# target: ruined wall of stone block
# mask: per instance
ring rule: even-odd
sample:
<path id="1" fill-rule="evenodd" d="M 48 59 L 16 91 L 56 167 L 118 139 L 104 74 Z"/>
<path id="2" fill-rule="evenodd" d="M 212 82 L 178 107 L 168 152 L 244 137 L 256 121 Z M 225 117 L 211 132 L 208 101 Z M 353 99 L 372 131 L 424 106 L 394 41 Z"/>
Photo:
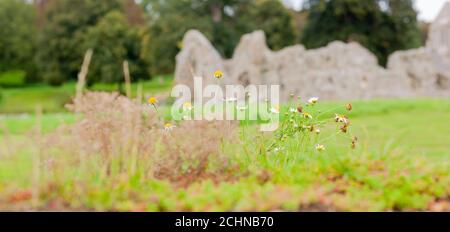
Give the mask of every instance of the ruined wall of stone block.
<path id="1" fill-rule="evenodd" d="M 287 101 L 292 94 L 305 98 L 315 96 L 325 99 L 339 100 L 349 99 L 395 98 L 428 96 L 435 97 L 450 96 L 450 20 L 450 4 L 447 4 L 438 18 L 433 24 L 430 31 L 430 38 L 426 47 L 422 48 L 396 52 L 389 57 L 387 70 L 378 65 L 376 57 L 369 51 L 358 43 L 345 43 L 336 41 L 323 48 L 307 50 L 301 45 L 294 45 L 275 52 L 270 50 L 267 45 L 265 36 L 262 31 L 257 31 L 244 35 L 237 46 L 231 59 L 226 60 L 221 57 L 205 36 L 195 30 L 187 32 L 183 41 L 183 48 L 176 58 L 177 62 L 175 76 L 176 83 L 186 84 L 192 86 L 193 76 L 202 76 L 204 84 L 218 83 L 213 76 L 214 71 L 218 69 L 223 70 L 224 78 L 220 81 L 219 85 L 234 84 L 248 85 L 273 84 L 280 85 L 280 96 L 282 101 Z"/>

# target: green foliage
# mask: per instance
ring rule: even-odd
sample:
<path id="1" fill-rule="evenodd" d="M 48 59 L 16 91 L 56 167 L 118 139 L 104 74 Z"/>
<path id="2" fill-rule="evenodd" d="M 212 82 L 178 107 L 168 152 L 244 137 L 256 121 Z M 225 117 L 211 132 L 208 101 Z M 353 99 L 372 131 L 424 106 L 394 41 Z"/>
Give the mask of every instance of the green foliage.
<path id="1" fill-rule="evenodd" d="M 348 41 L 357 41 L 370 50 L 378 57 L 380 64 L 386 64 L 388 55 L 397 50 L 413 48 L 417 47 L 421 45 L 421 37 L 416 18 L 417 14 L 415 11 L 411 0 L 369 0 L 365 1 L 351 0 L 332 0 L 328 1 L 320 0 L 309 0 L 306 5 L 310 11 L 307 24 L 302 36 L 301 41 L 308 48 L 316 48 L 327 45 L 330 42 L 335 40 Z"/>
<path id="2" fill-rule="evenodd" d="M 149 24 L 147 28 L 147 33 L 143 41 L 144 56 L 152 65 L 150 70 L 152 74 L 157 73 L 169 73 L 173 71 L 174 63 L 174 58 L 180 49 L 181 41 L 185 32 L 190 29 L 193 28 L 203 31 L 212 31 L 211 25 L 205 15 L 198 14 L 196 11 L 192 10 L 188 1 L 179 1 L 175 0 L 161 1 L 148 0 L 143 3 L 148 10 Z M 159 15 L 164 15 L 164 17 L 159 17 Z"/>
<path id="3" fill-rule="evenodd" d="M 3 100 L 0 104 L 0 114 L 11 114 L 32 113 L 36 111 L 36 106 L 40 105 L 44 112 L 58 112 L 65 111 L 64 106 L 66 104 L 72 99 L 75 89 L 73 85 L 70 89 L 65 86 L 57 87 L 53 87 L 46 85 L 33 85 L 31 86 L 12 88 L 7 88 L 3 89 Z"/>
<path id="4" fill-rule="evenodd" d="M 391 47 L 389 52 L 393 52 L 397 49 L 401 50 L 418 47 L 425 42 L 422 38 L 421 31 L 419 23 L 417 19 L 417 13 L 414 8 L 414 0 L 381 0 L 386 2 L 385 4 L 389 5 L 389 11 L 387 12 L 393 22 L 394 27 L 392 30 L 396 36 L 394 41 L 395 45 Z"/>
<path id="5" fill-rule="evenodd" d="M 293 18 L 288 10 L 287 11 L 280 1 L 263 0 L 265 1 L 262 1 L 254 7 L 254 14 L 249 16 L 252 18 L 244 19 L 253 23 L 252 29 L 256 28 L 264 31 L 267 37 L 267 42 L 270 48 L 277 50 L 281 49 L 285 47 L 296 43 L 298 37 Z M 246 16 L 245 14 L 242 15 Z"/>
<path id="6" fill-rule="evenodd" d="M 7 71 L 9 72 L 0 73 L 0 86 L 7 87 L 13 87 L 24 86 L 26 83 L 26 72 L 21 70 L 16 70 L 14 71 Z"/>
<path id="7" fill-rule="evenodd" d="M 145 63 L 140 60 L 140 35 L 138 29 L 129 26 L 124 15 L 118 11 L 112 11 L 99 20 L 95 26 L 89 28 L 86 33 L 84 38 L 85 42 L 84 46 L 86 50 L 92 48 L 94 52 L 87 80 L 91 83 L 96 82 L 102 82 L 111 83 L 116 82 L 120 83 L 124 81 L 123 66 L 123 60 L 129 61 L 130 73 L 133 78 L 137 79 L 138 77 L 145 78 Z"/>
<path id="8" fill-rule="evenodd" d="M 34 35 L 35 33 L 34 21 L 35 19 L 33 6 L 24 0 L 1 0 L 0 5 L 0 72 L 12 70 L 22 70 L 27 71 L 30 76 L 33 68 L 33 55 L 35 47 Z"/>
<path id="9" fill-rule="evenodd" d="M 240 164 L 236 170 L 220 171 L 220 165 L 211 168 L 215 175 L 198 177 L 188 171 L 188 179 L 202 178 L 194 182 L 175 182 L 148 174 L 155 161 L 144 156 L 138 157 L 139 162 L 135 162 L 136 156 L 128 154 L 124 155 L 119 151 L 107 161 L 95 155 L 87 156 L 80 161 L 71 154 L 64 153 L 62 149 L 54 149 L 47 153 L 42 153 L 42 157 L 51 157 L 40 170 L 42 187 L 51 183 L 56 188 L 41 188 L 38 209 L 52 210 L 145 211 L 265 211 L 281 210 L 286 211 L 311 210 L 366 211 L 413 211 L 446 210 L 441 206 L 449 196 L 448 153 L 448 142 L 450 134 L 446 133 L 450 126 L 445 119 L 449 118 L 450 102 L 446 100 L 380 100 L 358 102 L 353 105 L 351 126 L 359 137 L 359 142 L 355 150 L 349 152 L 347 143 L 341 144 L 342 140 L 328 139 L 326 150 L 319 152 L 296 152 L 296 140 L 285 140 L 286 149 L 277 154 L 261 155 L 261 144 L 256 142 L 263 136 L 256 128 L 245 128 L 246 137 L 238 143 L 224 143 L 223 152 L 230 155 L 229 159 L 221 165 Z M 1 210 L 19 210 L 35 207 L 31 199 L 21 198 L 17 201 L 8 201 L 14 194 L 23 195 L 33 189 L 32 174 L 35 141 L 28 140 L 27 131 L 36 125 L 37 117 L 32 115 L 25 117 L 0 117 L 0 125 L 5 125 L 10 134 L 0 130 L 0 139 L 8 138 L 8 147 L 3 147 L 11 156 L 0 156 L 0 185 L 4 191 L 0 191 L 0 200 L 5 200 Z M 73 123 L 80 119 L 71 114 L 44 114 L 39 122 L 44 133 L 52 131 L 62 123 Z M 343 103 L 324 103 L 315 106 L 323 109 L 340 108 L 345 111 Z M 112 170 L 104 168 L 109 162 L 113 163 Z M 179 130 L 179 126 L 169 132 L 171 136 Z M 269 142 L 273 139 L 273 135 L 265 134 Z M 178 142 L 169 136 L 171 145 Z M 76 184 L 66 184 L 76 178 Z M 282 123 L 290 123 L 287 116 Z M 61 204 L 54 206 L 55 199 Z M 30 146 L 23 146 L 25 141 Z"/>
<path id="10" fill-rule="evenodd" d="M 307 48 L 315 48 L 323 46 L 334 40 L 351 41 L 358 41 L 376 54 L 381 64 L 385 64 L 388 55 L 397 50 L 413 48 L 419 46 L 422 40 L 412 0 L 310 0 L 306 1 L 307 10 L 297 13 L 291 12 L 283 6 L 279 0 L 165 0 L 141 0 L 147 19 L 145 30 L 137 27 L 136 21 L 130 26 L 131 18 L 143 10 L 136 6 L 134 0 L 110 0 L 106 1 L 90 0 L 48 0 L 44 10 L 38 9 L 43 15 L 40 31 L 36 29 L 37 22 L 32 4 L 25 0 L 2 0 L 0 4 L 0 68 L 0 72 L 12 70 L 25 70 L 27 81 L 42 79 L 53 85 L 60 85 L 66 81 L 76 79 L 86 49 L 91 47 L 95 50 L 89 77 L 89 85 L 96 81 L 116 82 L 121 79 L 123 58 L 129 60 L 132 79 L 147 78 L 150 74 L 172 73 L 174 68 L 174 58 L 182 46 L 181 40 L 186 31 L 193 28 L 202 31 L 224 57 L 232 56 L 235 46 L 243 34 L 260 29 L 266 33 L 269 47 L 276 50 L 295 43 L 300 33 L 302 41 Z M 299 31 L 302 27 L 305 15 L 309 17 L 304 31 Z M 135 5 L 133 11 L 128 10 Z M 18 78 L 17 83 L 23 80 Z"/>
<path id="11" fill-rule="evenodd" d="M 292 17 L 287 9 L 277 0 L 262 0 L 258 1 L 242 0 L 209 0 L 205 1 L 201 0 L 182 1 L 174 0 L 162 1 L 154 0 L 147 0 L 142 2 L 147 12 L 149 24 L 148 27 L 148 33 L 144 41 L 144 55 L 152 65 L 151 70 L 152 73 L 169 73 L 173 72 L 174 66 L 174 58 L 179 51 L 182 39 L 186 31 L 193 28 L 201 31 L 212 43 L 219 52 L 225 57 L 231 57 L 235 47 L 242 35 L 249 32 L 260 29 L 264 30 L 267 36 L 269 46 L 274 49 L 279 49 L 285 46 L 295 43 L 297 37 Z"/>
<path id="12" fill-rule="evenodd" d="M 46 14 L 46 22 L 40 36 L 40 45 L 37 56 L 37 60 L 38 66 L 44 79 L 51 84 L 57 85 L 61 84 L 68 79 L 75 79 L 82 63 L 84 53 L 86 52 L 84 45 L 89 43 L 86 39 L 86 35 L 89 28 L 95 26 L 103 16 L 114 10 L 123 11 L 123 0 L 111 0 L 107 1 L 87 0 L 74 1 L 68 0 L 61 0 L 59 1 L 51 1 Z"/>

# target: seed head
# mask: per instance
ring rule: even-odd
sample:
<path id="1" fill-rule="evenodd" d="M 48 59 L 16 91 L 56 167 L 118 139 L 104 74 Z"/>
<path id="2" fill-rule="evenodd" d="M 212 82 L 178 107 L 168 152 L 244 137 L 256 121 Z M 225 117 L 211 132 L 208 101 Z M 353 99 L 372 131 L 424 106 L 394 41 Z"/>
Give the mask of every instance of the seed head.
<path id="1" fill-rule="evenodd" d="M 349 111 L 353 110 L 352 109 L 352 105 L 353 104 L 349 103 L 346 105 L 346 109 Z"/>
<path id="2" fill-rule="evenodd" d="M 355 149 L 356 148 L 356 144 L 358 140 L 358 139 L 355 135 L 352 139 L 351 144 L 351 149 Z"/>
<path id="3" fill-rule="evenodd" d="M 347 123 L 346 125 L 345 123 L 340 129 L 343 133 L 347 133 L 348 127 Z"/>
<path id="4" fill-rule="evenodd" d="M 343 115 L 335 114 L 335 122 L 340 122 L 345 124 L 348 125 L 349 123 L 348 117 Z"/>

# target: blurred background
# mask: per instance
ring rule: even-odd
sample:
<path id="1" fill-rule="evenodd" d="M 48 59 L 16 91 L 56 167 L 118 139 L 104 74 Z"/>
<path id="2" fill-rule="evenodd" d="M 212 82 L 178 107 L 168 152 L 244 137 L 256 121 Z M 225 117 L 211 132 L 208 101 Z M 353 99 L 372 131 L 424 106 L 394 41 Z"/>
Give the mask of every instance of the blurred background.
<path id="1" fill-rule="evenodd" d="M 385 66 L 389 55 L 395 51 L 421 47 L 426 42 L 429 25 L 446 1 L 442 0 L 425 1 L 401 0 L 211 0 L 112 0 L 105 1 L 85 0 L 0 0 L 0 113 L 18 113 L 34 111 L 34 102 L 41 102 L 45 111 L 62 111 L 64 105 L 70 98 L 86 50 L 92 48 L 94 52 L 87 79 L 89 88 L 107 90 L 122 90 L 123 75 L 122 62 L 128 60 L 132 81 L 144 83 L 144 89 L 162 90 L 170 85 L 174 70 L 176 55 L 182 47 L 182 37 L 187 30 L 194 28 L 206 35 L 223 57 L 230 57 L 241 36 L 261 28 L 266 34 L 269 47 L 275 51 L 287 46 L 300 43 L 307 48 L 322 47 L 335 40 L 359 42 L 377 56 L 379 64 Z"/>

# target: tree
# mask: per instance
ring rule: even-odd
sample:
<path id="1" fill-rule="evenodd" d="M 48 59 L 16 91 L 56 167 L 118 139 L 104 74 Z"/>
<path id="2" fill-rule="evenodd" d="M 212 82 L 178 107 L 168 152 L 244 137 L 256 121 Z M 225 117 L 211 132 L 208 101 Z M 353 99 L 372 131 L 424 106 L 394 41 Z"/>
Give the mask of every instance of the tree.
<path id="1" fill-rule="evenodd" d="M 252 19 L 247 19 L 251 22 L 256 23 L 252 26 L 252 30 L 254 28 L 262 29 L 265 33 L 267 37 L 267 42 L 270 48 L 277 50 L 281 49 L 285 47 L 296 43 L 297 39 L 297 31 L 295 27 L 294 19 L 290 12 L 284 7 L 280 1 L 268 0 L 263 0 L 265 1 L 256 2 L 255 11 L 253 14 L 251 14 Z"/>
<path id="2" fill-rule="evenodd" d="M 146 77 L 145 66 L 145 62 L 140 57 L 140 47 L 141 39 L 138 28 L 130 27 L 124 14 L 118 11 L 112 11 L 100 19 L 98 23 L 87 30 L 84 39 L 85 43 L 83 48 L 87 49 L 92 48 L 94 52 L 88 76 L 88 83 L 98 82 L 117 83 L 122 83 L 124 79 L 122 62 L 126 60 L 129 62 L 131 76 L 136 79 L 140 77 Z"/>
<path id="3" fill-rule="evenodd" d="M 287 9 L 277 0 L 191 0 L 187 1 L 171 0 L 162 1 L 156 0 L 144 0 L 143 5 L 146 10 L 148 18 L 148 34 L 145 40 L 145 55 L 152 64 L 152 73 L 168 73 L 173 72 L 174 66 L 174 59 L 180 48 L 182 39 L 187 30 L 194 28 L 200 30 L 212 43 L 219 52 L 225 57 L 231 57 L 235 47 L 239 41 L 240 37 L 244 34 L 254 30 L 261 29 L 265 31 L 268 39 L 269 46 L 276 49 L 295 43 L 296 39 L 296 33 L 292 17 Z"/>
<path id="4" fill-rule="evenodd" d="M 0 3 L 0 60 L 0 72 L 11 70 L 23 70 L 31 74 L 33 69 L 33 55 L 35 47 L 35 43 L 33 35 L 35 34 L 34 19 L 34 11 L 32 5 L 23 0 L 1 0 Z"/>
<path id="5" fill-rule="evenodd" d="M 385 65 L 389 55 L 396 50 L 414 48 L 420 46 L 420 31 L 417 24 L 415 10 L 414 12 L 412 0 L 368 0 L 364 1 L 356 0 L 309 0 L 305 2 L 305 7 L 310 10 L 307 24 L 301 38 L 301 42 L 308 48 L 315 48 L 327 45 L 330 42 L 335 40 L 348 41 L 357 41 L 370 50 L 377 56 L 380 64 Z"/>
<path id="6" fill-rule="evenodd" d="M 50 1 L 46 10 L 45 20 L 39 40 L 39 49 L 37 55 L 37 64 L 40 69 L 40 73 L 47 82 L 56 85 L 62 84 L 66 79 L 75 79 L 80 68 L 85 50 L 81 45 L 84 44 L 84 38 L 87 28 L 95 25 L 98 21 L 102 17 L 112 10 L 122 10 L 122 1 L 118 0 L 99 1 L 97 0 L 80 0 L 76 1 L 66 0 L 58 0 L 56 1 Z"/>
<path id="7" fill-rule="evenodd" d="M 417 19 L 417 13 L 414 8 L 414 0 L 381 0 L 384 4 L 389 6 L 387 13 L 390 17 L 393 22 L 394 26 L 394 32 L 398 33 L 396 37 L 397 45 L 396 47 L 400 49 L 407 49 L 417 47 L 423 44 L 424 41 L 422 40 L 420 26 Z"/>
<path id="8" fill-rule="evenodd" d="M 143 42 L 143 54 L 147 61 L 151 63 L 149 71 L 153 74 L 165 74 L 173 71 L 174 63 L 174 58 L 181 47 L 181 41 L 185 32 L 192 28 L 207 32 L 213 31 L 211 25 L 208 21 L 207 16 L 198 13 L 200 11 L 196 5 L 191 5 L 189 1 L 169 0 L 165 1 L 151 0 L 144 0 L 143 5 L 146 10 L 148 23 L 147 28 L 147 32 L 144 37 Z"/>

